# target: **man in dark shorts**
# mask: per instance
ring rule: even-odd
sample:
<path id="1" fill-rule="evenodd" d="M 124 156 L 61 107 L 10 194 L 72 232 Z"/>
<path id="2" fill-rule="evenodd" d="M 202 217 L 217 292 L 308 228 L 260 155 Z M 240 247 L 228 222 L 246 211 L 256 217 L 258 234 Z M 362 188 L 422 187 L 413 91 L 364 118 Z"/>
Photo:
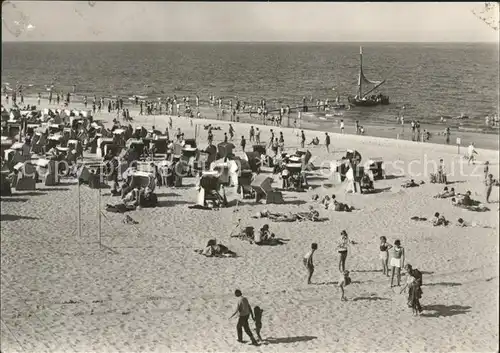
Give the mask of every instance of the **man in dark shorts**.
<path id="1" fill-rule="evenodd" d="M 238 299 L 237 306 L 235 312 L 231 315 L 230 319 L 239 313 L 239 319 L 237 324 L 237 328 L 238 342 L 243 343 L 242 334 L 242 330 L 244 330 L 246 334 L 251 338 L 252 345 L 259 345 L 255 339 L 250 329 L 248 322 L 250 315 L 254 321 L 255 319 L 252 309 L 247 298 L 243 296 L 240 290 L 236 288 L 235 295 Z"/>
<path id="2" fill-rule="evenodd" d="M 311 279 L 314 272 L 313 256 L 314 252 L 318 249 L 317 243 L 312 243 L 311 248 L 311 250 L 304 256 L 303 261 L 304 265 L 306 268 L 308 272 L 308 277 L 307 284 L 311 284 Z"/>

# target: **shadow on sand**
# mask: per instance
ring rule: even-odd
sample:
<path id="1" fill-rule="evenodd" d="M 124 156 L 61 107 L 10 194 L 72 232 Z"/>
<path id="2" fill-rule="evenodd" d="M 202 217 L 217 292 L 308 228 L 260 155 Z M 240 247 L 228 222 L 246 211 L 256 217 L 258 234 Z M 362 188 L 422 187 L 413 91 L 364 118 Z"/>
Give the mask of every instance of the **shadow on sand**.
<path id="1" fill-rule="evenodd" d="M 391 187 L 385 187 L 385 188 L 369 190 L 370 191 L 364 191 L 363 194 L 376 194 L 389 191 L 391 190 Z"/>
<path id="2" fill-rule="evenodd" d="M 452 287 L 459 286 L 463 285 L 461 283 L 451 282 L 439 282 L 437 283 L 433 283 L 423 284 L 423 286 L 445 286 Z"/>
<path id="3" fill-rule="evenodd" d="M 385 178 L 386 180 L 390 180 L 397 179 L 405 177 L 404 175 L 386 175 Z"/>
<path id="4" fill-rule="evenodd" d="M 45 192 L 41 192 L 33 191 L 24 192 L 20 191 L 22 192 L 17 192 L 12 194 L 12 197 L 19 196 L 32 196 L 44 195 L 48 194 Z"/>
<path id="5" fill-rule="evenodd" d="M 336 285 L 339 283 L 336 281 L 328 281 L 330 282 L 325 282 L 311 283 L 314 285 Z"/>
<path id="6" fill-rule="evenodd" d="M 421 314 L 421 316 L 428 317 L 446 317 L 458 315 L 465 314 L 469 312 L 471 308 L 470 306 L 450 305 L 451 306 L 443 305 L 430 305 L 424 307 L 424 313 Z M 433 313 L 429 313 L 426 311 L 434 311 Z"/>
<path id="7" fill-rule="evenodd" d="M 302 200 L 283 200 L 285 201 L 284 204 L 289 205 L 302 205 L 307 203 L 306 201 Z"/>
<path id="8" fill-rule="evenodd" d="M 184 200 L 160 200 L 155 207 L 170 207 L 178 205 L 193 204 L 193 202 L 189 202 Z"/>
<path id="9" fill-rule="evenodd" d="M 392 299 L 379 297 L 378 296 L 374 296 L 372 297 L 357 297 L 351 300 L 352 301 L 389 301 Z"/>
<path id="10" fill-rule="evenodd" d="M 175 193 L 163 192 L 156 192 L 157 197 L 179 197 L 180 195 Z"/>
<path id="11" fill-rule="evenodd" d="M 1 196 L 0 201 L 7 202 L 27 202 L 28 200 L 28 198 L 16 198 L 6 197 L 2 197 Z"/>
<path id="12" fill-rule="evenodd" d="M 53 191 L 67 191 L 71 189 L 69 188 L 53 187 L 45 187 L 47 188 L 43 188 L 42 190 Z"/>
<path id="13" fill-rule="evenodd" d="M 447 185 L 458 184 L 465 183 L 467 182 L 462 180 L 459 180 L 455 181 L 449 181 L 445 184 Z"/>
<path id="14" fill-rule="evenodd" d="M 361 273 L 373 273 L 382 272 L 381 268 L 380 270 L 353 270 L 349 272 L 356 273 L 354 272 Z"/>
<path id="15" fill-rule="evenodd" d="M 23 219 L 30 220 L 37 220 L 40 218 L 36 217 L 25 216 L 13 215 L 1 215 L 0 217 L 0 221 L 14 221 Z"/>
<path id="16" fill-rule="evenodd" d="M 295 337 L 288 337 L 278 338 L 270 337 L 265 339 L 264 342 L 270 344 L 282 344 L 300 342 L 308 341 L 313 340 L 317 338 L 316 336 L 297 336 Z"/>

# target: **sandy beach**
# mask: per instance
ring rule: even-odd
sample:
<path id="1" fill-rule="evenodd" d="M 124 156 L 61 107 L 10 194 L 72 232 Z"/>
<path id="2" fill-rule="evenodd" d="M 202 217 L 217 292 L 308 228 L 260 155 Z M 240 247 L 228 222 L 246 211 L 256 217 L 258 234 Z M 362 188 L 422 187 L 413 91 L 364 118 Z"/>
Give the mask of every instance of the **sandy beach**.
<path id="1" fill-rule="evenodd" d="M 383 157 L 389 178 L 375 182 L 375 188 L 382 192 L 368 195 L 345 193 L 345 186 L 336 184 L 327 176 L 311 177 L 312 190 L 302 193 L 284 192 L 285 205 L 264 205 L 245 199 L 237 205 L 215 211 L 187 209 L 196 201 L 195 178 L 186 178 L 180 188 L 158 187 L 159 207 L 127 213 L 139 224 L 129 225 L 122 222 L 124 215 L 102 212 L 102 249 L 98 245 L 97 210 L 98 191 L 80 187 L 82 233 L 77 236 L 78 188 L 75 180 L 65 180 L 57 187 L 37 186 L 37 192 L 14 192 L 13 197 L 1 197 L 1 352 L 306 352 L 361 351 L 396 352 L 498 352 L 498 212 L 499 188 L 494 186 L 488 212 L 471 212 L 453 206 L 449 200 L 433 198 L 444 186 L 429 183 L 429 172 L 434 172 L 432 164 L 444 158 L 450 186 L 461 192 L 471 191 L 473 199 L 485 201 L 482 163 L 488 160 L 495 179 L 499 177 L 499 150 L 479 149 L 475 167 L 462 158 L 466 147 L 458 155 L 457 147 L 384 138 L 330 133 L 333 149 L 328 153 L 323 145 L 310 147 L 314 166 L 325 166 L 342 156 L 346 149 L 358 150 L 365 161 L 371 157 Z M 406 252 L 406 261 L 423 272 L 423 315 L 414 318 L 399 287 L 391 288 L 389 279 L 382 275 L 379 260 L 379 238 L 383 234 L 392 245 L 399 238 Z M 233 290 L 240 288 L 252 305 L 258 305 L 264 310 L 262 334 L 264 342 L 259 348 L 236 342 L 236 319 L 229 320 L 236 303 Z M 257 246 L 229 236 L 239 218 L 243 226 L 260 227 L 267 222 L 276 235 L 290 241 L 280 246 Z M 340 302 L 338 261 L 335 245 L 343 228 L 357 244 L 352 246 L 347 261 L 353 283 L 346 288 L 347 302 Z M 314 205 L 327 222 L 276 223 L 251 217 L 259 211 L 288 212 L 307 211 L 309 205 Z M 172 117 L 174 130 L 181 128 L 187 138 L 193 137 L 196 124 L 221 126 L 222 131 L 215 131 L 215 140 L 221 141 L 229 122 Z M 351 214 L 322 209 L 311 201 L 312 194 L 333 195 L 356 208 Z M 238 258 L 207 258 L 195 253 L 213 237 L 238 254 Z M 269 140 L 269 128 L 284 132 L 285 151 L 294 152 L 299 144 L 294 129 L 252 124 L 261 129 L 261 141 Z M 313 241 L 318 243 L 313 284 L 307 285 L 302 259 Z M 137 116 L 133 114 L 135 126 L 155 127 L 163 132 L 168 123 L 168 116 Z M 409 218 L 416 216 L 430 218 L 438 211 L 453 223 L 448 227 L 434 227 L 428 222 L 415 222 Z M 241 136 L 248 138 L 249 124 L 231 123 L 236 130 L 234 143 L 238 151 Z M 454 225 L 458 218 L 493 228 L 459 228 Z M 400 185 L 409 178 L 426 181 L 421 187 L 405 189 Z M 101 209 L 113 199 L 105 188 L 101 198 Z M 206 145 L 207 132 L 201 128 L 198 143 L 203 149 Z M 324 132 L 306 131 L 307 141 L 317 135 L 323 143 Z M 110 122 L 117 114 L 101 113 L 96 118 Z M 229 201 L 239 198 L 234 190 L 227 189 Z"/>

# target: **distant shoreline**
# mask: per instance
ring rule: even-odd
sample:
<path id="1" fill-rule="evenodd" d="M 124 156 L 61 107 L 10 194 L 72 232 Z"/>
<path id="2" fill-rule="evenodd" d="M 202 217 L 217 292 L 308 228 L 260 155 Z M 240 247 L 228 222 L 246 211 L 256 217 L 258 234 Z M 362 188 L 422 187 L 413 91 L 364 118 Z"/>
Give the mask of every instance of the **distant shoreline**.
<path id="1" fill-rule="evenodd" d="M 465 153 L 467 147 L 471 142 L 475 143 L 476 148 L 486 149 L 496 151 L 500 150 L 499 140 L 498 138 L 500 130 L 495 133 L 460 131 L 452 130 L 449 146 L 458 147 L 455 143 L 458 136 L 461 140 L 461 154 Z M 398 124 L 380 124 L 366 123 L 360 120 L 360 125 L 364 126 L 366 131 L 365 135 L 358 135 L 360 136 L 384 138 L 395 140 L 402 140 L 411 142 L 411 135 L 409 119 L 405 125 L 405 130 L 403 135 Z M 353 119 L 342 117 L 335 117 L 326 121 L 320 120 L 303 119 L 301 126 L 296 128 L 320 133 L 325 131 L 336 134 L 340 133 L 338 120 L 344 119 L 345 123 L 345 135 L 356 135 L 354 131 L 354 123 Z M 293 129 L 293 124 L 294 118 L 290 117 L 290 126 L 286 126 L 286 121 L 284 118 L 282 126 L 271 125 L 269 121 L 264 125 L 262 119 L 254 119 L 247 113 L 239 113 L 239 123 L 260 125 L 266 126 L 272 129 L 288 128 Z M 422 142 L 414 142 L 416 148 L 420 144 L 429 144 L 446 145 L 444 136 L 435 134 L 444 130 L 437 125 L 426 124 L 422 127 L 422 131 L 426 129 L 433 135 L 430 141 Z M 225 114 L 224 119 L 217 119 L 217 109 L 202 103 L 200 109 L 203 119 L 231 123 L 229 120 L 229 114 Z M 124 99 L 124 106 L 129 109 L 132 117 L 137 116 L 140 109 L 127 99 Z M 79 99 L 72 99 L 70 105 L 67 109 L 83 109 L 83 102 Z M 36 105 L 36 96 L 29 95 L 25 97 L 25 104 Z M 160 115 L 150 115 L 153 125 L 156 118 L 160 118 L 167 115 L 165 111 Z M 41 106 L 48 107 L 47 98 L 43 96 Z M 89 104 L 87 106 L 87 110 L 92 110 L 92 98 L 88 97 Z M 101 108 L 101 114 L 107 114 L 107 106 Z M 52 109 L 63 108 L 58 107 L 54 104 Z M 116 116 L 116 111 L 110 114 Z M 95 118 L 100 120 L 99 115 Z M 194 122 L 199 119 L 193 118 Z M 132 126 L 136 123 L 132 121 Z"/>

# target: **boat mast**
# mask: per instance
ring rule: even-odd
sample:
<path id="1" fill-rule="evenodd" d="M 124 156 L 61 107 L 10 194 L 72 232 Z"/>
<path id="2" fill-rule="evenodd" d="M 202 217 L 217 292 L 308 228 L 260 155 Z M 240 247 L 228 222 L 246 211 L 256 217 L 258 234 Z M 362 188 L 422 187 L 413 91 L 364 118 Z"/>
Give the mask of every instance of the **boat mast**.
<path id="1" fill-rule="evenodd" d="M 359 87 L 357 88 L 359 89 L 358 94 L 358 98 L 361 99 L 362 99 L 362 77 L 363 73 L 362 64 L 362 48 L 360 45 L 360 70 L 358 84 Z"/>

